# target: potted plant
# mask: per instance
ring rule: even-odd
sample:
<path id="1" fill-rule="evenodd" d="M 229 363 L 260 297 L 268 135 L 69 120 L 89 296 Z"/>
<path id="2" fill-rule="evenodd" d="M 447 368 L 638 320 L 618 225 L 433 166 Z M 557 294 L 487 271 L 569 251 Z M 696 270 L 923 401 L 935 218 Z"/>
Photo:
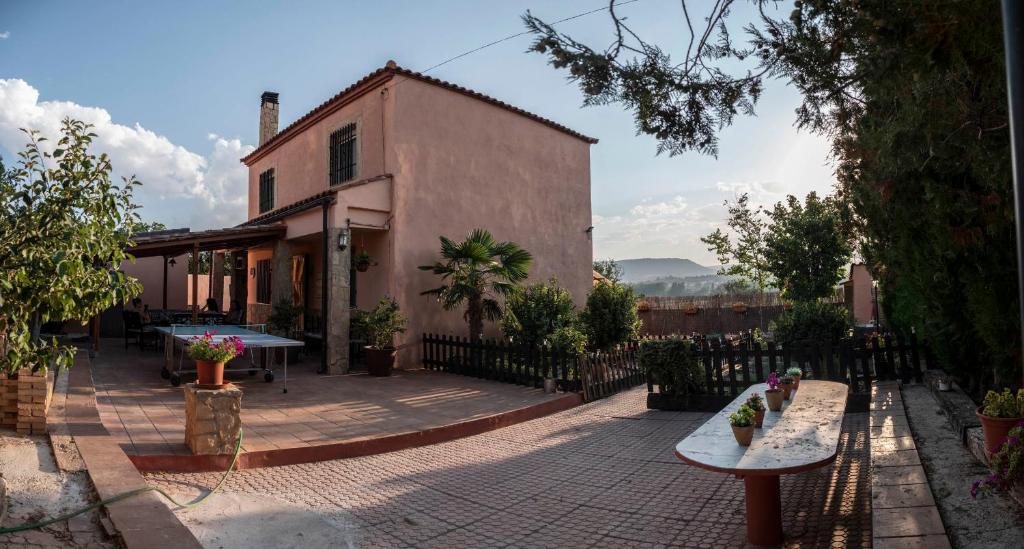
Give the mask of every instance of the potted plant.
<path id="1" fill-rule="evenodd" d="M 732 310 L 737 313 L 741 314 L 746 312 L 748 307 L 746 303 L 742 302 L 734 302 L 732 305 Z"/>
<path id="2" fill-rule="evenodd" d="M 947 392 L 951 390 L 951 382 L 947 377 L 943 376 L 938 379 L 937 384 L 938 391 Z"/>
<path id="3" fill-rule="evenodd" d="M 1024 389 L 1019 390 L 1015 396 L 1008 388 L 1001 393 L 990 391 L 985 396 L 982 406 L 977 409 L 976 413 L 982 425 L 986 450 L 989 455 L 995 454 L 1006 439 L 1009 431 L 1024 418 Z"/>
<path id="4" fill-rule="evenodd" d="M 793 378 L 788 375 L 784 375 L 780 380 L 780 385 L 782 389 L 783 393 L 783 399 L 787 401 L 790 400 L 791 394 L 793 387 Z"/>
<path id="5" fill-rule="evenodd" d="M 692 316 L 698 314 L 699 310 L 696 304 L 692 302 L 689 302 L 684 305 L 684 314 Z"/>
<path id="6" fill-rule="evenodd" d="M 765 413 L 765 404 L 763 399 L 759 393 L 755 392 L 748 399 L 745 404 L 754 411 L 754 425 L 757 429 L 762 427 Z"/>
<path id="7" fill-rule="evenodd" d="M 361 249 L 353 256 L 352 260 L 353 264 L 357 271 L 361 272 L 365 272 L 372 266 L 376 265 L 372 258 L 366 250 Z"/>
<path id="8" fill-rule="evenodd" d="M 196 387 L 202 389 L 219 389 L 224 387 L 223 375 L 225 363 L 244 352 L 245 346 L 239 338 L 234 336 L 225 337 L 218 342 L 214 342 L 215 331 L 206 331 L 203 335 L 190 338 L 187 348 L 188 356 L 196 362 L 197 376 Z"/>
<path id="9" fill-rule="evenodd" d="M 755 413 L 747 404 L 742 404 L 736 411 L 729 415 L 729 421 L 738 444 L 742 446 L 749 446 L 752 440 L 754 426 L 753 422 Z"/>
<path id="10" fill-rule="evenodd" d="M 786 373 L 788 377 L 792 378 L 793 382 L 792 390 L 797 390 L 799 386 L 802 375 L 802 371 L 800 367 L 795 366 L 787 369 Z"/>
<path id="11" fill-rule="evenodd" d="M 766 381 L 768 388 L 765 392 L 765 396 L 768 405 L 768 409 L 776 412 L 781 410 L 783 403 L 783 391 L 779 388 L 780 382 L 778 375 L 774 372 L 771 371 Z"/>
<path id="12" fill-rule="evenodd" d="M 404 333 L 406 329 L 406 318 L 400 313 L 398 303 L 389 297 L 384 297 L 373 310 L 363 311 L 357 310 L 353 323 L 354 330 L 369 343 L 365 347 L 367 367 L 369 375 L 383 377 L 390 376 L 394 365 L 396 349 L 393 344 L 394 336 L 398 333 Z"/>
<path id="13" fill-rule="evenodd" d="M 1021 477 L 1024 476 L 1024 421 L 1020 421 L 1008 432 L 1006 440 L 1001 446 L 998 451 L 991 456 L 990 465 L 992 472 L 986 478 L 973 483 L 970 491 L 972 498 L 976 498 L 980 493 L 984 494 L 994 490 L 1006 490 L 1010 489 L 1020 482 Z"/>
<path id="14" fill-rule="evenodd" d="M 295 338 L 298 325 L 298 320 L 303 315 L 304 309 L 302 305 L 296 304 L 289 299 L 283 299 L 273 306 L 271 313 L 267 318 L 267 323 L 272 333 L 287 338 Z M 296 362 L 300 351 L 300 347 L 288 347 L 275 349 L 275 362 L 280 362 L 285 351 L 289 362 Z"/>

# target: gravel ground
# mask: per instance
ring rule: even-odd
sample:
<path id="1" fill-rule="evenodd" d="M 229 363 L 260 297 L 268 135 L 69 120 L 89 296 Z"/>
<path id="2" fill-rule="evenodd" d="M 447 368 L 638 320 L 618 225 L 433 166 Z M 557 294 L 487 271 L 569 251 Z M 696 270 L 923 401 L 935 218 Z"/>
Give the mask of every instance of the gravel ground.
<path id="1" fill-rule="evenodd" d="M 1024 512 L 1011 497 L 999 494 L 972 500 L 969 492 L 972 482 L 988 474 L 988 468 L 977 462 L 952 431 L 943 412 L 927 387 L 921 385 L 903 386 L 903 400 L 916 442 L 919 455 L 926 470 L 932 490 L 951 542 L 956 547 L 969 549 L 1024 547 Z"/>
<path id="2" fill-rule="evenodd" d="M 53 515 L 69 511 L 90 504 L 94 497 L 90 481 L 85 472 L 63 473 L 57 467 L 47 436 L 26 436 L 0 431 L 0 472 L 6 484 L 6 500 L 8 511 L 2 525 L 7 527 L 37 521 Z M 42 529 L 9 534 L 0 534 L 0 548 L 15 547 L 62 547 L 98 549 L 119 547 L 116 542 L 107 538 L 100 525 L 98 511 L 92 511 L 62 523 L 57 523 Z"/>

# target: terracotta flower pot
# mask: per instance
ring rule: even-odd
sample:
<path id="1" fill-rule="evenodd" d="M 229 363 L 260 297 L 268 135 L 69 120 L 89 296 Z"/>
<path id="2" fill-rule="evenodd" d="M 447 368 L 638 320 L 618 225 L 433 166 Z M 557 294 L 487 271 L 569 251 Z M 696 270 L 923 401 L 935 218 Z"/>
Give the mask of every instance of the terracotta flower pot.
<path id="1" fill-rule="evenodd" d="M 787 401 L 790 400 L 791 392 L 793 388 L 793 384 L 792 381 L 786 382 L 788 381 L 784 381 L 780 383 L 783 394 L 783 399 Z"/>
<path id="2" fill-rule="evenodd" d="M 987 416 L 982 413 L 982 406 L 976 409 L 976 414 L 982 425 L 986 451 L 990 454 L 995 454 L 1000 448 L 1007 438 L 1008 432 L 1024 418 L 1004 418 Z"/>
<path id="3" fill-rule="evenodd" d="M 391 375 L 395 359 L 396 350 L 392 348 L 379 349 L 367 346 L 365 347 L 366 359 L 368 373 L 372 376 L 383 377 L 387 377 Z"/>
<path id="4" fill-rule="evenodd" d="M 803 374 L 800 374 L 793 376 L 793 385 L 792 390 L 797 390 L 799 386 L 802 375 Z"/>
<path id="5" fill-rule="evenodd" d="M 781 389 L 765 390 L 765 396 L 769 410 L 776 412 L 781 410 L 783 404 L 784 396 Z"/>
<path id="6" fill-rule="evenodd" d="M 763 420 L 765 415 L 765 410 L 756 410 L 754 418 L 754 426 L 757 428 L 761 428 L 763 424 Z"/>
<path id="7" fill-rule="evenodd" d="M 369 268 L 371 266 L 369 262 L 357 262 L 355 266 L 356 266 L 356 270 L 359 272 L 366 272 Z"/>
<path id="8" fill-rule="evenodd" d="M 198 388 L 207 389 L 217 389 L 221 388 L 225 385 L 223 377 L 225 362 L 218 362 L 202 360 L 196 360 L 197 378 L 196 384 Z"/>
<path id="9" fill-rule="evenodd" d="M 749 446 L 752 440 L 754 432 L 754 428 L 752 424 L 744 427 L 740 427 L 732 425 L 732 429 L 737 442 L 740 446 Z"/>

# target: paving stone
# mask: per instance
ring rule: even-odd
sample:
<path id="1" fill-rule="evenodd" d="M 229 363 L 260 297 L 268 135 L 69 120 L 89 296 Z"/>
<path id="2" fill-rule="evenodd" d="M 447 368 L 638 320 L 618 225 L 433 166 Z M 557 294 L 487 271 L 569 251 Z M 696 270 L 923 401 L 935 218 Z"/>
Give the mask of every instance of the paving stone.
<path id="1" fill-rule="evenodd" d="M 946 534 L 940 515 L 935 507 L 916 507 L 912 508 L 886 509 L 873 509 L 872 531 L 876 538 L 909 536 L 939 535 Z"/>
<path id="2" fill-rule="evenodd" d="M 873 485 L 919 484 L 928 482 L 924 469 L 919 465 L 911 465 L 909 466 L 878 466 L 872 468 L 871 479 Z"/>
<path id="3" fill-rule="evenodd" d="M 876 486 L 872 491 L 872 504 L 874 509 L 930 506 L 934 506 L 935 502 L 928 484 L 906 484 L 904 485 Z"/>
<path id="4" fill-rule="evenodd" d="M 874 549 L 945 549 L 951 547 L 946 535 L 929 535 L 927 536 L 904 537 L 892 538 L 876 538 L 873 545 Z"/>

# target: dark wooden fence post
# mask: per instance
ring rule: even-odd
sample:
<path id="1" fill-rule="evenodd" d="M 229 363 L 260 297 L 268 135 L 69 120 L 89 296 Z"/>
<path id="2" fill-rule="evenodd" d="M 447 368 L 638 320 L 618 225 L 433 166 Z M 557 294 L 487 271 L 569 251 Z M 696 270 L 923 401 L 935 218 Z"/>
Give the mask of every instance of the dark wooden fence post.
<path id="1" fill-rule="evenodd" d="M 911 359 L 913 367 L 914 377 L 916 382 L 921 383 L 923 380 L 923 376 L 918 346 L 918 342 L 915 330 L 912 329 L 910 335 Z"/>

